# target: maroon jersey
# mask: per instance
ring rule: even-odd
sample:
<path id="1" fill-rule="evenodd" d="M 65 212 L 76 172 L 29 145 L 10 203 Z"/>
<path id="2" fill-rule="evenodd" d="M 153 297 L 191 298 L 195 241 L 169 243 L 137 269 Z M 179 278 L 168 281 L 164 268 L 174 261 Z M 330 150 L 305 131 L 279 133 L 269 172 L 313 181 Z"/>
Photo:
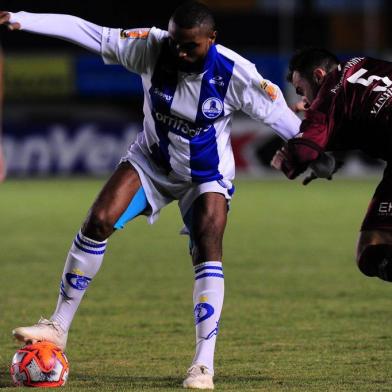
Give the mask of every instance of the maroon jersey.
<path id="1" fill-rule="evenodd" d="M 302 123 L 300 133 L 298 137 L 289 141 L 287 159 L 283 164 L 282 169 L 289 178 L 294 178 L 304 171 L 310 162 L 317 158 L 321 151 L 353 150 L 358 149 L 376 158 L 392 161 L 392 63 L 371 58 L 352 58 L 327 75 L 324 82 L 311 106 L 305 113 L 305 118 Z"/>

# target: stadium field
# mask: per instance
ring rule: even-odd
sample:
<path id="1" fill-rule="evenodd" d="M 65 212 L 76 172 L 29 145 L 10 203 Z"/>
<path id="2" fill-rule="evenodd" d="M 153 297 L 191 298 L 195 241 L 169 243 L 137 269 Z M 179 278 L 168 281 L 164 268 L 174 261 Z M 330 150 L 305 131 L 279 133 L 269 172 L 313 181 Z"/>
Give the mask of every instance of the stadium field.
<path id="1" fill-rule="evenodd" d="M 226 295 L 216 357 L 216 391 L 391 391 L 392 351 L 391 325 L 392 315 L 392 287 L 383 281 L 363 277 L 356 268 L 353 257 L 358 229 L 377 180 L 339 180 L 319 181 L 304 187 L 297 182 L 275 180 L 265 181 L 238 181 L 225 238 L 224 264 Z M 158 222 L 150 227 L 142 217 L 114 235 L 110 242 L 102 269 L 87 292 L 70 332 L 67 351 L 71 369 L 66 391 L 180 391 L 184 374 L 193 357 L 194 335 L 192 304 L 193 273 L 187 253 L 187 238 L 177 234 L 182 227 L 177 207 L 174 203 L 163 211 Z M 48 317 L 54 309 L 65 256 L 89 206 L 102 184 L 102 180 L 62 179 L 63 180 L 9 181 L 0 186 L 0 239 L 1 243 L 0 306 L 0 387 L 2 391 L 13 391 L 8 367 L 18 344 L 11 339 L 11 328 L 36 322 L 41 315 Z"/>

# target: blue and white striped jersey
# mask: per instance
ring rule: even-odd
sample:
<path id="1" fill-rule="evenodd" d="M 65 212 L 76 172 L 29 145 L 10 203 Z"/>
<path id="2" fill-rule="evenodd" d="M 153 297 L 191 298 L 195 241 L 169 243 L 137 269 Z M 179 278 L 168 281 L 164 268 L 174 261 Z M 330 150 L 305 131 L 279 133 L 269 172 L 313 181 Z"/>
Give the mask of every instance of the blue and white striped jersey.
<path id="1" fill-rule="evenodd" d="M 279 88 L 261 76 L 253 64 L 234 52 L 220 45 L 212 45 L 206 59 L 203 72 L 199 74 L 188 74 L 177 71 L 171 62 L 167 40 L 168 33 L 157 28 L 125 30 L 104 28 L 102 34 L 102 53 L 105 63 L 120 64 L 141 76 L 144 90 L 144 113 L 143 136 L 138 142 L 145 154 L 150 154 L 152 159 L 178 180 L 200 183 L 223 179 L 233 180 L 234 176 L 234 159 L 230 139 L 232 113 L 241 110 L 253 118 L 263 121 L 272 126 L 281 137 L 288 139 L 298 133 L 300 121 L 288 107 Z"/>
<path id="2" fill-rule="evenodd" d="M 256 120 L 260 120 L 269 125 L 284 139 L 290 139 L 299 132 L 300 120 L 288 107 L 278 86 L 262 78 L 254 65 L 236 53 L 220 45 L 211 45 L 203 72 L 199 74 L 189 74 L 178 72 L 174 69 L 167 54 L 167 42 L 168 32 L 157 28 L 124 30 L 102 27 L 70 15 L 48 14 L 36 14 L 23 12 L 10 13 L 10 23 L 18 22 L 23 30 L 58 37 L 78 44 L 96 53 L 101 53 L 105 62 L 111 64 L 121 64 L 127 69 L 140 75 L 143 81 L 144 95 L 144 127 L 142 137 L 137 140 L 144 154 L 166 169 L 173 179 L 202 183 L 219 179 L 233 180 L 234 176 L 234 159 L 230 141 L 231 119 L 234 112 L 240 110 Z"/>

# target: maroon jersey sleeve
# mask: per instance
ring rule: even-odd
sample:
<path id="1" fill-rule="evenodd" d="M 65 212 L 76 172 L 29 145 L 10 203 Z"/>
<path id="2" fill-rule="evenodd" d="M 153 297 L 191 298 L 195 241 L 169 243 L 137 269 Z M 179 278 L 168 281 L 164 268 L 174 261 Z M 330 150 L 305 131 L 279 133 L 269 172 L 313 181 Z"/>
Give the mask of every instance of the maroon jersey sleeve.
<path id="1" fill-rule="evenodd" d="M 294 138 L 289 140 L 286 149 L 286 158 L 282 165 L 282 170 L 289 179 L 293 179 L 306 170 L 309 164 L 318 158 L 319 154 L 325 150 L 330 138 L 330 119 L 328 115 L 332 105 L 333 98 L 330 91 L 331 85 L 335 84 L 339 77 L 337 72 L 333 72 L 328 75 L 315 100 L 310 107 L 305 113 L 305 119 L 301 122 L 300 133 Z"/>

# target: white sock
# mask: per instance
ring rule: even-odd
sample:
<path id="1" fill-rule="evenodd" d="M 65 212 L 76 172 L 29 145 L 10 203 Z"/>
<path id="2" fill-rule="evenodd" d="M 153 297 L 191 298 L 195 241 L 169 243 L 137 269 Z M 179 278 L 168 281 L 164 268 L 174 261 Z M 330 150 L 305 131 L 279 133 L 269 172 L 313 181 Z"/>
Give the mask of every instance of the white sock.
<path id="1" fill-rule="evenodd" d="M 224 276 L 221 262 L 217 261 L 209 261 L 195 266 L 195 282 L 193 296 L 195 321 L 196 327 L 196 353 L 192 364 L 201 364 L 206 366 L 213 372 L 214 355 L 216 339 L 219 328 L 219 323 L 224 297 Z"/>
<path id="2" fill-rule="evenodd" d="M 71 247 L 65 264 L 60 287 L 60 292 L 56 309 L 51 318 L 51 320 L 57 321 L 64 331 L 68 331 L 75 314 L 84 294 L 92 279 L 98 271 L 102 263 L 106 247 L 107 241 L 100 242 L 92 240 L 86 237 L 79 231 Z"/>

